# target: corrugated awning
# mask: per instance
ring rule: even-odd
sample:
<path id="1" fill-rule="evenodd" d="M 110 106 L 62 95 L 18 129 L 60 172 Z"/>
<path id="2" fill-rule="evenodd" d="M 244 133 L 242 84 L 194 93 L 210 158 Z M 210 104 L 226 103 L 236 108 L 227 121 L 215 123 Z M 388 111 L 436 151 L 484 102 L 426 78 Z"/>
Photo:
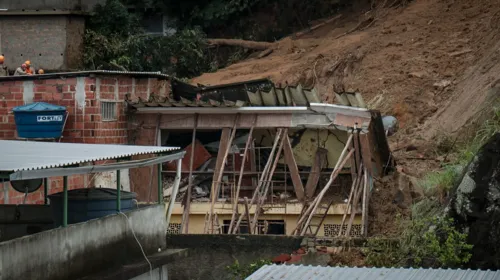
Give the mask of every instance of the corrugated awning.
<path id="1" fill-rule="evenodd" d="M 480 270 L 442 269 L 428 269 L 420 268 L 416 269 L 410 268 L 378 268 L 356 267 L 332 267 L 310 266 L 282 265 L 265 265 L 250 276 L 245 280 L 286 279 L 295 279 L 299 280 L 314 279 L 341 279 L 345 280 L 366 279 L 373 279 L 386 280 L 393 279 L 397 280 L 402 279 L 412 279 L 417 280 L 432 279 L 436 280 L 443 279 L 466 279 L 473 280 L 500 279 L 500 271 Z"/>
<path id="2" fill-rule="evenodd" d="M 12 172 L 44 169 L 71 166 L 83 163 L 107 160 L 113 160 L 137 155 L 160 154 L 181 149 L 177 147 L 134 146 L 130 145 L 112 145 L 90 144 L 64 143 L 19 141 L 0 140 L 0 172 Z"/>

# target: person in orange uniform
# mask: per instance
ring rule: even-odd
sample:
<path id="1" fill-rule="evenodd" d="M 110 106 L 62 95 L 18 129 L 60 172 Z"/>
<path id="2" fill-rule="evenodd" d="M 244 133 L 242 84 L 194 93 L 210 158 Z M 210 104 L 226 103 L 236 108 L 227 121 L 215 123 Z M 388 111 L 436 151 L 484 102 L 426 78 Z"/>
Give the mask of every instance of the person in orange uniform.
<path id="1" fill-rule="evenodd" d="M 29 60 L 24 63 L 26 65 L 26 69 L 25 71 L 27 75 L 32 75 L 34 74 L 34 70 L 35 69 L 31 68 L 31 64 Z"/>
<path id="2" fill-rule="evenodd" d="M 0 56 L 0 76 L 7 76 L 9 75 L 8 71 L 7 66 L 4 65 L 4 56 Z"/>

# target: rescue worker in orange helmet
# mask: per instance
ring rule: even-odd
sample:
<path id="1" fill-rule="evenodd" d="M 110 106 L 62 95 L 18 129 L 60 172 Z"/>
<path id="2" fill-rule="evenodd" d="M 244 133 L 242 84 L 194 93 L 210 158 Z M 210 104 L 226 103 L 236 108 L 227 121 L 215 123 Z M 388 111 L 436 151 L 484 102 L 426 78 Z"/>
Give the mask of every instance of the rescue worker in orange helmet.
<path id="1" fill-rule="evenodd" d="M 43 69 L 39 69 L 38 72 L 38 74 L 44 74 L 44 70 Z"/>
<path id="2" fill-rule="evenodd" d="M 29 60 L 24 63 L 26 65 L 26 69 L 25 71 L 27 75 L 32 75 L 34 74 L 34 70 L 35 69 L 31 68 L 31 64 Z"/>
<path id="3" fill-rule="evenodd" d="M 14 75 L 15 76 L 23 75 L 27 75 L 26 72 L 26 68 L 27 68 L 26 64 L 22 64 L 21 67 L 18 67 L 15 72 Z"/>
<path id="4" fill-rule="evenodd" d="M 0 54 L 0 76 L 8 76 L 9 74 L 7 67 L 7 66 L 4 65 L 4 56 L 1 56 Z"/>

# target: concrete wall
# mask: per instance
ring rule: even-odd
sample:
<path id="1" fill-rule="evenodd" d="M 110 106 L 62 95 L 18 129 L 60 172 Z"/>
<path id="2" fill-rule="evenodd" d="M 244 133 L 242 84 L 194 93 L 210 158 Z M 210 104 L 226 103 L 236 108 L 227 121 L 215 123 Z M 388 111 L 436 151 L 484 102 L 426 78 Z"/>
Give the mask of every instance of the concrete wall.
<path id="1" fill-rule="evenodd" d="M 49 79 L 39 79 L 35 76 L 30 80 L 6 81 L 0 81 L 0 139 L 10 140 L 17 139 L 16 127 L 12 111 L 14 107 L 35 102 L 44 102 L 64 106 L 68 109 L 69 115 L 63 134 L 62 142 L 107 144 L 120 144 L 155 145 L 155 126 L 144 126 L 134 121 L 129 121 L 126 112 L 125 95 L 129 93 L 132 99 L 140 97 L 147 100 L 151 94 L 159 94 L 164 95 L 170 92 L 169 81 L 162 79 L 142 77 L 135 78 L 122 75 L 109 75 L 111 76 L 81 77 L 57 77 Z M 137 193 L 139 201 L 149 201 L 149 182 L 151 167 L 130 170 L 130 185 L 127 179 L 122 177 L 122 183 L 125 190 L 130 190 Z M 111 188 L 116 187 L 116 178 L 109 174 L 92 176 L 69 176 L 69 189 L 100 185 L 104 186 L 104 182 L 111 182 Z M 24 197 L 24 193 L 18 193 L 9 187 L 5 188 L 0 183 L 0 203 L 11 204 L 21 203 Z M 102 101 L 115 102 L 116 106 L 117 119 L 113 121 L 103 121 L 101 117 L 101 105 Z M 63 190 L 62 177 L 50 178 L 49 187 L 49 195 Z M 29 194 L 26 203 L 43 203 L 43 187 L 40 190 Z M 153 168 L 151 195 L 152 200 L 156 202 L 157 194 L 157 183 L 156 168 Z M 157 116 L 148 116 L 155 119 Z M 124 177 L 127 172 L 122 172 Z"/>
<path id="2" fill-rule="evenodd" d="M 83 16 L 55 15 L 49 16 L 2 16 L 0 19 L 0 53 L 5 56 L 6 64 L 11 72 L 27 60 L 30 60 L 35 69 L 42 68 L 46 70 L 54 70 L 76 68 L 80 65 L 82 53 L 84 28 L 85 24 Z"/>
<path id="3" fill-rule="evenodd" d="M 65 10 L 90 11 L 95 5 L 99 3 L 104 4 L 106 0 L 21 0 L 0 0 L 0 8 L 4 9 L 15 10 L 54 10 L 52 9 L 61 10 Z"/>
<path id="4" fill-rule="evenodd" d="M 142 254 L 132 234 L 130 227 L 134 230 L 147 255 L 157 251 L 159 247 L 166 248 L 165 235 L 166 222 L 164 209 L 164 205 L 156 205 L 125 213 L 129 218 L 130 225 L 123 215 L 119 214 L 78 224 L 71 225 L 65 228 L 60 228 L 0 243 L 0 279 L 29 279 L 33 280 L 44 279 L 74 279 L 111 266 L 125 263 L 132 258 L 141 258 Z"/>
<path id="5" fill-rule="evenodd" d="M 168 266 L 166 265 L 164 265 L 160 267 L 155 269 L 151 272 L 146 273 L 130 279 L 128 280 L 168 280 Z"/>
<path id="6" fill-rule="evenodd" d="M 52 208 L 48 205 L 0 205 L 0 242 L 36 233 L 54 228 L 54 223 L 52 215 Z"/>
<path id="7" fill-rule="evenodd" d="M 283 253 L 290 253 L 299 248 L 302 240 L 303 239 L 299 237 L 262 235 L 167 235 L 167 246 L 170 248 L 186 248 L 190 251 L 187 258 L 168 264 L 168 272 L 170 280 L 181 280 L 186 279 L 195 280 L 199 279 L 208 280 L 212 279 L 217 280 L 232 279 L 226 270 L 226 266 L 233 264 L 237 260 L 242 265 L 246 265 L 261 259 L 271 259 Z"/>

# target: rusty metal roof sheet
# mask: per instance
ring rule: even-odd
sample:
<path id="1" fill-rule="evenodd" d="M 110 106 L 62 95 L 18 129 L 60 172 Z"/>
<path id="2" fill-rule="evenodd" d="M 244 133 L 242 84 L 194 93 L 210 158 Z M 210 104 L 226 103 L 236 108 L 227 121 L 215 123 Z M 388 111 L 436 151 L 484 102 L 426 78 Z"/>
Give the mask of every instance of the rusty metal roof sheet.
<path id="1" fill-rule="evenodd" d="M 177 91 L 192 91 L 185 95 L 174 92 L 174 97 L 162 97 L 153 95 L 147 100 L 139 99 L 134 101 L 127 100 L 128 104 L 133 108 L 154 107 L 216 107 L 235 108 L 252 106 L 255 107 L 264 107 L 262 106 L 275 107 L 308 106 L 309 104 L 321 102 L 316 89 L 308 89 L 299 84 L 298 86 L 287 86 L 284 88 L 276 88 L 271 84 L 267 84 L 269 80 L 260 80 L 256 81 L 250 81 L 246 84 L 240 83 L 233 85 L 225 85 L 195 89 L 195 87 L 184 84 L 182 89 Z"/>
<path id="2" fill-rule="evenodd" d="M 180 149 L 179 147 L 141 146 L 123 145 L 64 143 L 0 140 L 0 150 L 1 154 L 0 161 L 0 172 L 13 172 L 27 170 L 35 170 L 68 166 L 82 163 L 123 158 L 137 155 L 156 154 L 168 152 Z"/>
<path id="3" fill-rule="evenodd" d="M 378 268 L 356 267 L 333 267 L 311 266 L 281 265 L 265 265 L 250 276 L 245 280 L 265 280 L 269 279 L 310 280 L 332 279 L 355 280 L 399 280 L 403 279 L 422 280 L 426 279 L 441 280 L 455 279 L 468 280 L 487 280 L 500 279 L 500 271 L 480 270 L 444 269 L 404 268 Z"/>

